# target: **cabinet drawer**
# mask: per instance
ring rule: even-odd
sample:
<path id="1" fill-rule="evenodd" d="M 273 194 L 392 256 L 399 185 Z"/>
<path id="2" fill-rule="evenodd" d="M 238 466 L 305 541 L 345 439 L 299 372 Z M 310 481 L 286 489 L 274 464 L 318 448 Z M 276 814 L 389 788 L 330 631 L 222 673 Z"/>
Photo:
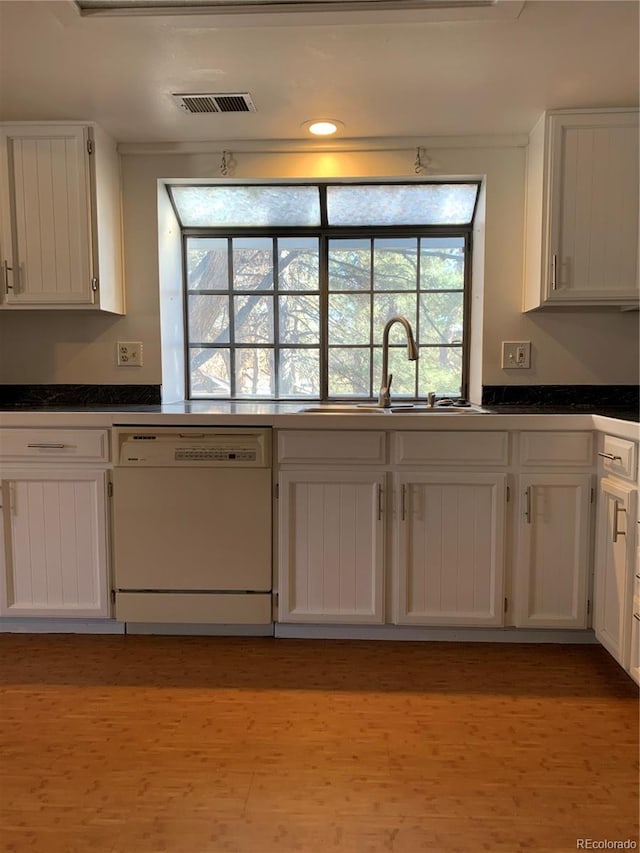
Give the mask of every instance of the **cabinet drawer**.
<path id="1" fill-rule="evenodd" d="M 278 457 L 280 463 L 316 462 L 321 464 L 340 463 L 345 464 L 382 463 L 386 462 L 385 443 L 385 433 L 380 431 L 312 430 L 288 430 L 278 433 Z"/>
<path id="2" fill-rule="evenodd" d="M 635 481 L 637 460 L 637 446 L 635 442 L 605 434 L 603 442 L 602 449 L 597 452 L 601 460 L 603 470 L 612 474 Z"/>
<path id="3" fill-rule="evenodd" d="M 393 438 L 392 460 L 394 464 L 461 465 L 503 466 L 508 464 L 508 432 L 430 432 L 402 431 L 396 433 Z"/>
<path id="4" fill-rule="evenodd" d="M 525 466 L 589 466 L 593 464 L 593 434 L 589 432 L 566 431 L 550 432 L 537 431 L 535 432 L 523 432 L 520 436 L 520 465 Z"/>
<path id="5" fill-rule="evenodd" d="M 0 459 L 5 460 L 36 461 L 70 459 L 76 462 L 107 462 L 109 458 L 108 430 L 90 429 L 77 430 L 65 429 L 44 429 L 2 428 L 0 432 Z"/>

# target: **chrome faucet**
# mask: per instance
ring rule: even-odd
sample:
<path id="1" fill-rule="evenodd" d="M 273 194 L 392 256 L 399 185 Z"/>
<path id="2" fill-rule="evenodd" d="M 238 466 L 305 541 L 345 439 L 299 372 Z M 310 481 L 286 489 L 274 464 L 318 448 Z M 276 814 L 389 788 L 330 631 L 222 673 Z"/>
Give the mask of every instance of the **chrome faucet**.
<path id="1" fill-rule="evenodd" d="M 390 392 L 392 380 L 392 375 L 388 371 L 389 345 L 389 335 L 391 327 L 396 323 L 400 323 L 404 327 L 407 337 L 407 354 L 408 360 L 413 361 L 418 360 L 418 350 L 411 325 L 407 319 L 403 316 L 398 315 L 389 319 L 384 328 L 382 349 L 383 353 L 382 368 L 382 379 L 377 406 L 380 408 L 389 408 L 391 404 Z"/>

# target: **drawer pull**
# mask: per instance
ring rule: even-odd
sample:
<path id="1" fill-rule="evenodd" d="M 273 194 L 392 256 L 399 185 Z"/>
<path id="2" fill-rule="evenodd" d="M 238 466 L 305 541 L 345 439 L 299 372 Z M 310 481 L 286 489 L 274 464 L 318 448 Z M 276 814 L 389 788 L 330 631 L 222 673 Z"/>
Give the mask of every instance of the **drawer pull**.
<path id="1" fill-rule="evenodd" d="M 31 443 L 27 444 L 27 448 L 40 449 L 62 449 L 68 446 L 63 443 Z"/>
<path id="2" fill-rule="evenodd" d="M 5 294 L 9 294 L 9 290 L 13 289 L 13 285 L 9 284 L 9 277 L 8 273 L 13 271 L 13 267 L 9 266 L 7 260 L 4 260 L 3 265 L 4 272 Z"/>
<path id="3" fill-rule="evenodd" d="M 597 455 L 601 457 L 605 458 L 611 461 L 622 461 L 622 457 L 620 456 L 605 452 L 601 452 L 599 451 Z"/>
<path id="4" fill-rule="evenodd" d="M 626 509 L 620 506 L 617 500 L 614 503 L 613 519 L 612 540 L 615 544 L 618 540 L 618 536 L 622 535 L 626 535 L 626 532 L 618 529 L 618 516 L 620 512 L 626 513 Z"/>

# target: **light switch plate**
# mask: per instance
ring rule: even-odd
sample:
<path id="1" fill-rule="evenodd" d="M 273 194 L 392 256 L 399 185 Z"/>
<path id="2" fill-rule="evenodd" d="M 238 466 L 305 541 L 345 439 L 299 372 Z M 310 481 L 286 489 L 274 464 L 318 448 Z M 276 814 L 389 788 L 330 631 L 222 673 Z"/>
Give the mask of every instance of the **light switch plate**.
<path id="1" fill-rule="evenodd" d="M 502 369 L 529 369 L 531 366 L 531 342 L 527 341 L 514 342 L 504 341 L 502 344 Z"/>
<path id="2" fill-rule="evenodd" d="M 116 360 L 117 366 L 143 366 L 143 347 L 142 342 L 117 342 L 117 355 Z"/>

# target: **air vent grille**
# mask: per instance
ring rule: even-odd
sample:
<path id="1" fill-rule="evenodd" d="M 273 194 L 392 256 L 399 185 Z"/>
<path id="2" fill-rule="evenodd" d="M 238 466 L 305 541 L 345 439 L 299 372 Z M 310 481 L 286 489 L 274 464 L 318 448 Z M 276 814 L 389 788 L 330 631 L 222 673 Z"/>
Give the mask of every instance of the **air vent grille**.
<path id="1" fill-rule="evenodd" d="M 172 94 L 173 99 L 182 110 L 195 114 L 228 113 L 255 112 L 257 111 L 249 93 L 226 93 L 220 94 L 200 93 Z"/>

